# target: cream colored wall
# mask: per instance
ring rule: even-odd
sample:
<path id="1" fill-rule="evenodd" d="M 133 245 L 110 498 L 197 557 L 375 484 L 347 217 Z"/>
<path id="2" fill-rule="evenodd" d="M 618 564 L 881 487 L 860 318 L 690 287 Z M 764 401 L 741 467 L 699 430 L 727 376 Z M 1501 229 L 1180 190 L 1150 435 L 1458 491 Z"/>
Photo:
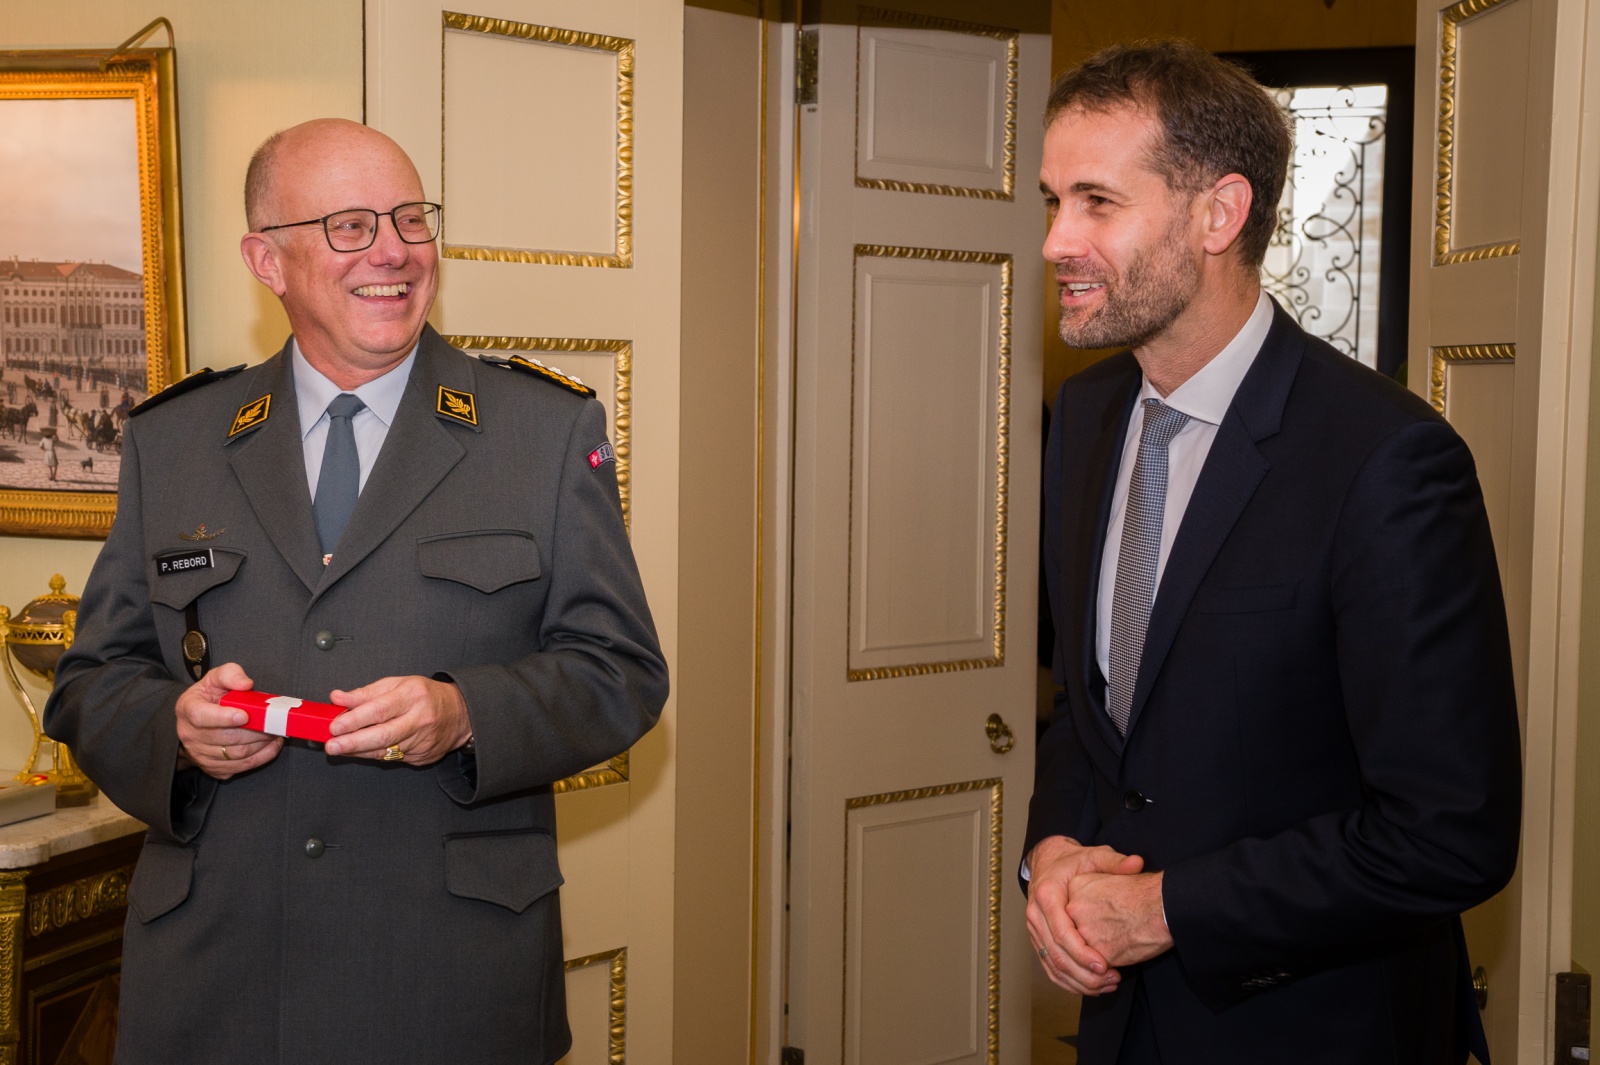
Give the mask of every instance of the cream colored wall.
<path id="1" fill-rule="evenodd" d="M 1057 74 L 1111 44 L 1152 36 L 1183 36 L 1212 51 L 1256 51 L 1413 46 L 1415 42 L 1416 0 L 1336 0 L 1331 7 L 1313 0 L 1136 0 L 1124 3 L 1105 3 L 1100 0 L 1053 0 L 1052 69 Z M 1051 402 L 1062 380 L 1109 353 L 1067 348 L 1056 332 L 1054 314 L 1045 316 L 1045 395 Z M 1046 278 L 1046 307 L 1053 306 L 1056 296 L 1054 280 Z"/>
<path id="2" fill-rule="evenodd" d="M 734 1062 L 748 1058 L 752 940 L 755 723 L 758 406 L 760 214 L 760 26 L 754 3 L 722 0 L 719 11 L 686 6 L 684 30 L 684 121 L 681 446 L 679 542 L 679 657 L 674 681 L 678 710 L 673 1061 Z"/>
<path id="3" fill-rule="evenodd" d="M 236 248 L 244 227 L 241 189 L 249 153 L 271 132 L 309 118 L 326 115 L 362 118 L 362 5 L 360 0 L 276 0 L 269 4 L 222 0 L 167 0 L 159 5 L 111 0 L 27 3 L 7 1 L 0 36 L 0 49 L 114 47 L 160 13 L 172 22 L 176 34 L 190 367 L 220 367 L 263 358 L 275 351 L 287 334 L 287 323 L 274 299 L 245 273 Z M 15 610 L 46 589 L 51 573 L 63 573 L 69 592 L 80 593 L 99 548 L 98 542 L 0 536 L 0 602 Z M 0 697 L 0 770 L 22 762 L 31 733 L 8 691 Z M 148 43 L 164 44 L 159 30 Z"/>

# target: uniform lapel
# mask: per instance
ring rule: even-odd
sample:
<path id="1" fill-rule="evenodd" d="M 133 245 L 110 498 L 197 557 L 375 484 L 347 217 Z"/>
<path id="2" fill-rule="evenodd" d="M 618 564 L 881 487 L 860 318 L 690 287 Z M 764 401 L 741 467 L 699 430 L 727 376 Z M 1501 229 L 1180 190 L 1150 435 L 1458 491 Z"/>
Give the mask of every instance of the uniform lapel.
<path id="1" fill-rule="evenodd" d="M 1279 307 L 1259 355 L 1244 378 L 1214 440 L 1181 523 L 1154 602 L 1130 714 L 1129 735 L 1133 731 L 1195 593 L 1215 557 L 1271 466 L 1257 448 L 1258 442 L 1278 432 L 1287 398 L 1301 359 L 1303 333 Z"/>
<path id="2" fill-rule="evenodd" d="M 288 565 L 309 590 L 315 589 L 323 575 L 309 492 L 291 364 L 290 346 L 286 344 L 283 350 L 265 365 L 243 397 L 246 404 L 270 392 L 269 416 L 262 423 L 228 442 L 228 460 L 251 505 L 260 526 Z"/>
<path id="3" fill-rule="evenodd" d="M 473 392 L 473 361 L 458 354 L 429 327 L 425 327 L 419 351 L 402 399 L 377 460 L 330 562 L 316 588 L 319 595 L 376 550 L 464 456 L 465 450 L 435 415 L 440 385 L 462 392 Z"/>

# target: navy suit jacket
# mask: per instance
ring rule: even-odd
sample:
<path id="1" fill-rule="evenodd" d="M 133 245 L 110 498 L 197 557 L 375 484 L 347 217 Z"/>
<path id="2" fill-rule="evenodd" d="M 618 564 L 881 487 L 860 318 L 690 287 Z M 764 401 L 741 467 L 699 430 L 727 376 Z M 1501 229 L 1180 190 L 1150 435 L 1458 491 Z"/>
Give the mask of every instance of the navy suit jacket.
<path id="1" fill-rule="evenodd" d="M 1145 857 L 1147 870 L 1164 870 L 1164 906 L 1176 948 L 1127 972 L 1117 993 L 1085 1000 L 1078 1046 L 1083 1065 L 1116 1063 L 1136 988 L 1141 987 L 1165 1063 L 1457 1065 L 1482 1029 L 1471 1003 L 1458 914 L 1503 888 L 1515 868 L 1520 819 L 1520 742 L 1506 619 L 1489 526 L 1469 449 L 1448 424 L 1416 396 L 1306 334 L 1281 310 L 1219 429 L 1176 537 L 1155 599 L 1126 740 L 1111 725 L 1094 651 L 1096 595 L 1117 467 L 1142 376 L 1131 353 L 1113 356 L 1065 382 L 1057 399 L 1045 464 L 1045 570 L 1056 631 L 1057 713 L 1040 743 L 1025 847 L 1055 834 Z"/>

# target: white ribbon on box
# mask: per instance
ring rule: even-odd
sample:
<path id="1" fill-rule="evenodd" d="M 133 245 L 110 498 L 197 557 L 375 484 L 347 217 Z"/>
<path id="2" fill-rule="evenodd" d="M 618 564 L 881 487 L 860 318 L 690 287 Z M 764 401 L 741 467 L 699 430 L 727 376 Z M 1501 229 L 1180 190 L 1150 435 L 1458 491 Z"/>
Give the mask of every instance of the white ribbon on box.
<path id="1" fill-rule="evenodd" d="M 266 701 L 263 731 L 269 734 L 282 737 L 287 736 L 289 710 L 302 705 L 303 699 L 285 696 L 273 696 Z"/>

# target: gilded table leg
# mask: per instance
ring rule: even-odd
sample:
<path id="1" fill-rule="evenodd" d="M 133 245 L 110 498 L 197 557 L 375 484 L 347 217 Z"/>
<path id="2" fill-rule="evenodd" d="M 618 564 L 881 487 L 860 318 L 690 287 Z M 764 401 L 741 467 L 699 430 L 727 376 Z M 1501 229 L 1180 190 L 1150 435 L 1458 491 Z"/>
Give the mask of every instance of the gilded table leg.
<path id="1" fill-rule="evenodd" d="M 0 1065 L 14 1065 L 19 1059 L 19 1047 L 21 1035 L 23 945 L 27 871 L 0 871 Z"/>

